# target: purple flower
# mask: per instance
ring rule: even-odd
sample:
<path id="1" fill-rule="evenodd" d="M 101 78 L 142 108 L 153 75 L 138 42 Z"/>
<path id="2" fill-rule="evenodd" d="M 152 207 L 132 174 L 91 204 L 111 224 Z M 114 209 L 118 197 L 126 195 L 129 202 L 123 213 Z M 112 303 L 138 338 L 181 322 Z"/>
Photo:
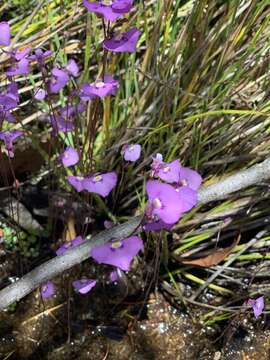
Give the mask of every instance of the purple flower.
<path id="1" fill-rule="evenodd" d="M 264 296 L 262 296 L 256 299 L 249 299 L 247 302 L 247 304 L 251 306 L 253 309 L 254 314 L 255 318 L 257 318 L 261 315 L 264 308 Z"/>
<path id="2" fill-rule="evenodd" d="M 128 161 L 134 162 L 138 160 L 140 156 L 141 152 L 141 146 L 138 144 L 132 144 L 128 145 L 124 145 L 122 149 L 122 152 L 125 160 Z"/>
<path id="3" fill-rule="evenodd" d="M 28 75 L 30 72 L 29 66 L 29 62 L 26 58 L 22 58 L 21 60 L 17 62 L 17 64 L 13 67 L 9 68 L 6 72 L 6 75 L 9 76 L 24 75 Z"/>
<path id="4" fill-rule="evenodd" d="M 55 294 L 55 288 L 54 284 L 50 281 L 47 282 L 41 285 L 41 296 L 43 300 L 48 298 Z"/>
<path id="5" fill-rule="evenodd" d="M 65 68 L 68 73 L 69 74 L 73 76 L 74 77 L 80 76 L 79 75 L 79 69 L 77 63 L 74 61 L 76 60 L 70 59 L 67 64 L 66 68 Z"/>
<path id="6" fill-rule="evenodd" d="M 84 179 L 86 178 L 79 176 L 73 176 L 69 175 L 67 179 L 70 184 L 71 185 L 75 188 L 77 192 L 82 192 L 80 191 L 84 190 L 84 185 L 83 187 Z"/>
<path id="7" fill-rule="evenodd" d="M 36 90 L 34 94 L 34 98 L 39 101 L 44 100 L 47 94 L 47 93 L 44 89 L 40 88 Z"/>
<path id="8" fill-rule="evenodd" d="M 16 101 L 16 106 L 19 101 L 18 85 L 17 84 L 15 81 L 12 81 L 7 87 L 6 96 L 9 96 L 7 97 L 14 99 L 12 100 Z M 16 107 L 15 105 L 13 108 Z"/>
<path id="9" fill-rule="evenodd" d="M 84 0 L 82 5 L 86 6 L 86 7 L 89 12 L 93 12 L 104 16 L 104 18 L 110 21 L 114 21 L 121 16 L 126 13 L 130 11 L 133 3 L 133 0 L 104 0 L 99 2 L 93 1 L 95 2 L 91 2 Z"/>
<path id="10" fill-rule="evenodd" d="M 69 80 L 69 76 L 68 75 L 65 71 L 58 68 L 53 68 L 52 73 L 53 76 L 51 81 L 50 84 L 50 89 L 52 93 L 58 93 L 61 89 L 65 87 Z"/>
<path id="11" fill-rule="evenodd" d="M 64 254 L 68 249 L 73 248 L 81 244 L 86 240 L 79 236 L 74 239 L 65 243 L 59 248 L 56 251 L 56 255 L 58 256 Z"/>
<path id="12" fill-rule="evenodd" d="M 193 170 L 186 167 L 180 167 L 179 176 L 179 183 L 183 186 L 187 186 L 194 190 L 198 190 L 202 182 L 202 178 L 200 175 L 200 174 Z"/>
<path id="13" fill-rule="evenodd" d="M 86 106 L 85 104 L 80 102 L 81 103 L 79 103 L 75 105 L 67 105 L 61 108 L 60 110 L 61 116 L 68 118 L 73 116 L 77 114 L 78 113 L 84 112 L 86 110 Z"/>
<path id="14" fill-rule="evenodd" d="M 78 163 L 79 159 L 79 156 L 77 150 L 70 146 L 68 146 L 64 152 L 60 155 L 60 160 L 62 161 L 63 165 L 67 167 L 72 166 Z"/>
<path id="15" fill-rule="evenodd" d="M 36 49 L 33 55 L 27 57 L 31 61 L 36 61 L 41 65 L 45 64 L 44 63 L 44 60 L 48 57 L 52 55 L 52 51 L 48 50 L 43 52 L 43 50 L 41 49 Z"/>
<path id="16" fill-rule="evenodd" d="M 10 131 L 4 131 L 0 132 L 0 140 L 3 140 L 5 144 L 6 149 L 8 152 L 9 157 L 14 157 L 13 148 L 13 143 L 16 138 L 22 136 L 23 134 L 24 133 L 18 130 L 12 130 Z"/>
<path id="17" fill-rule="evenodd" d="M 9 24 L 6 22 L 0 22 L 0 46 L 9 46 L 10 44 L 11 33 Z"/>
<path id="18" fill-rule="evenodd" d="M 96 280 L 84 278 L 81 278 L 83 279 L 73 281 L 72 284 L 75 290 L 82 294 L 85 294 L 89 292 L 96 284 Z"/>
<path id="19" fill-rule="evenodd" d="M 145 224 L 143 227 L 145 231 L 158 231 L 164 229 L 170 231 L 172 229 L 173 225 L 174 224 L 167 224 L 161 220 L 157 220 L 159 221 L 150 222 Z"/>
<path id="20" fill-rule="evenodd" d="M 84 179 L 83 184 L 83 188 L 89 192 L 94 193 L 96 193 L 104 197 L 108 196 L 111 190 L 116 186 L 117 180 L 117 174 L 114 172 L 108 172 L 110 173 L 100 174 L 95 174 L 89 177 Z"/>
<path id="21" fill-rule="evenodd" d="M 161 220 L 167 224 L 172 224 L 176 223 L 179 219 L 181 215 L 187 209 L 186 199 L 182 199 L 183 191 L 184 190 L 178 191 L 172 186 L 168 184 L 161 183 L 158 181 L 153 180 L 149 180 L 146 184 L 146 189 L 149 199 L 148 204 L 146 208 L 146 215 L 149 220 L 156 221 Z M 189 195 L 185 197 L 189 199 Z"/>
<path id="22" fill-rule="evenodd" d="M 110 51 L 117 52 L 130 52 L 132 53 L 136 51 L 136 47 L 138 39 L 140 35 L 140 31 L 137 28 L 133 28 L 122 34 L 116 35 L 113 38 L 109 39 L 105 39 L 103 43 L 104 48 Z"/>
<path id="23" fill-rule="evenodd" d="M 16 51 L 11 52 L 11 56 L 17 60 L 18 61 L 23 60 L 21 59 L 26 58 L 27 54 L 28 55 L 31 50 L 31 48 L 27 47 L 25 48 L 21 48 L 14 50 Z"/>
<path id="24" fill-rule="evenodd" d="M 15 98 L 12 95 L 8 94 L 2 94 L 4 95 L 0 95 L 0 111 L 5 111 L 13 109 L 17 106 L 17 102 Z"/>
<path id="25" fill-rule="evenodd" d="M 179 160 L 174 160 L 173 162 L 167 163 L 164 162 L 161 164 L 160 165 L 156 175 L 157 176 L 162 180 L 168 183 L 177 183 L 179 180 L 179 173 L 181 166 Z"/>
<path id="26" fill-rule="evenodd" d="M 74 125 L 73 121 L 70 120 L 70 121 L 65 120 L 62 116 L 56 115 L 52 116 L 51 114 L 48 120 L 47 118 L 47 122 L 49 120 L 55 132 L 65 132 L 63 133 L 69 132 L 74 130 Z"/>
<path id="27" fill-rule="evenodd" d="M 197 204 L 197 191 L 194 190 L 186 186 L 183 186 L 179 187 L 174 188 L 179 195 L 182 203 L 182 212 L 187 212 Z"/>
<path id="28" fill-rule="evenodd" d="M 104 81 L 100 80 L 97 81 L 91 84 L 84 84 L 81 88 L 81 97 L 84 101 L 86 100 L 90 100 L 97 96 L 101 98 L 102 98 L 110 94 L 115 95 L 117 90 L 119 86 L 119 82 L 118 81 L 113 79 L 113 77 L 109 75 L 105 75 L 104 77 Z"/>
<path id="29" fill-rule="evenodd" d="M 163 158 L 162 154 L 158 153 L 157 152 L 156 157 L 152 157 L 151 171 L 150 176 L 153 177 L 158 177 L 158 173 L 163 164 Z"/>
<path id="30" fill-rule="evenodd" d="M 96 247 L 91 250 L 90 255 L 99 263 L 111 265 L 115 266 L 125 271 L 129 270 L 132 259 L 136 256 L 139 251 L 143 249 L 143 243 L 140 237 L 134 236 L 129 237 L 123 240 L 111 242 L 107 243 L 107 244 Z"/>

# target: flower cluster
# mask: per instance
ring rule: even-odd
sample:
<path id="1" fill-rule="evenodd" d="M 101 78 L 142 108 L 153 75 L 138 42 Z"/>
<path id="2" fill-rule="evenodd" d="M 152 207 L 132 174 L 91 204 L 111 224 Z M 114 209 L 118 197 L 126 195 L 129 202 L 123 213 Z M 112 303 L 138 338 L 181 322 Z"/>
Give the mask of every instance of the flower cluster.
<path id="1" fill-rule="evenodd" d="M 195 171 L 186 167 L 182 167 L 178 159 L 168 163 L 164 162 L 162 154 L 158 154 L 153 159 L 151 166 L 151 172 L 150 174 L 152 178 L 157 178 L 160 180 L 148 180 L 146 184 L 146 189 L 148 197 L 148 202 L 146 208 L 146 213 L 147 223 L 144 228 L 147 230 L 153 230 L 170 229 L 180 218 L 182 214 L 188 211 L 197 204 L 197 192 L 201 184 L 202 180 L 201 176 Z"/>
<path id="2" fill-rule="evenodd" d="M 6 89 L 0 95 L 0 139 L 4 144 L 6 153 L 11 159 L 14 155 L 13 145 L 16 139 L 22 136 L 23 132 L 16 129 L 2 130 L 4 121 L 11 123 L 16 121 L 15 114 L 19 106 L 19 93 L 15 77 L 29 75 L 33 66 L 39 67 L 42 78 L 42 86 L 34 86 L 33 96 L 34 104 L 44 102 L 50 110 L 48 114 L 43 114 L 44 126 L 49 125 L 49 130 L 53 139 L 57 138 L 56 156 L 57 164 L 65 175 L 65 186 L 70 186 L 78 193 L 85 192 L 98 195 L 104 198 L 108 197 L 117 184 L 118 177 L 115 171 L 106 172 L 95 170 L 91 156 L 97 118 L 101 118 L 99 113 L 96 117 L 95 110 L 102 106 L 104 98 L 116 95 L 120 85 L 115 75 L 107 73 L 107 52 L 118 53 L 134 53 L 137 48 L 140 32 L 136 27 L 132 27 L 122 32 L 118 30 L 121 26 L 121 18 L 132 10 L 133 0 L 88 1 L 84 0 L 83 4 L 88 11 L 102 17 L 104 37 L 102 44 L 104 60 L 96 80 L 79 84 L 77 80 L 80 74 L 80 68 L 74 59 L 69 59 L 65 65 L 50 64 L 54 54 L 49 50 L 27 48 L 6 50 L 10 58 L 10 67 L 5 71 L 8 82 Z M 145 211 L 146 222 L 143 229 L 150 230 L 170 229 L 180 219 L 181 215 L 196 205 L 197 201 L 197 193 L 202 181 L 201 176 L 195 171 L 180 165 L 179 159 L 165 163 L 161 154 L 157 154 L 152 160 L 150 178 L 146 183 L 146 190 L 148 197 L 148 201 Z M 117 271 L 128 271 L 134 258 L 143 248 L 143 240 L 138 236 L 134 235 L 123 239 L 116 239 L 106 244 L 93 248 L 90 253 L 91 258 L 99 264 L 103 264 L 114 267 L 111 278 L 117 280 Z M 138 161 L 141 155 L 142 149 L 140 144 L 130 143 L 122 146 L 121 153 L 126 167 L 131 163 Z M 76 291 L 82 294 L 86 294 L 97 285 L 98 280 L 83 277 L 73 281 L 73 286 Z M 56 251 L 56 256 L 62 256 L 71 249 L 81 245 L 86 241 L 82 236 L 77 237 L 61 245 Z M 0 25 L 0 46 L 9 46 L 11 39 L 10 26 L 3 21 Z M 41 286 L 41 295 L 44 300 L 55 294 L 55 285 L 49 281 Z M 78 134 L 79 129 L 78 122 L 79 117 L 87 109 L 91 119 L 84 130 Z M 54 110 L 53 106 L 60 98 L 64 98 L 64 104 Z M 114 225 L 107 222 L 105 227 L 110 227 Z M 117 21 L 116 26 L 111 24 Z"/>

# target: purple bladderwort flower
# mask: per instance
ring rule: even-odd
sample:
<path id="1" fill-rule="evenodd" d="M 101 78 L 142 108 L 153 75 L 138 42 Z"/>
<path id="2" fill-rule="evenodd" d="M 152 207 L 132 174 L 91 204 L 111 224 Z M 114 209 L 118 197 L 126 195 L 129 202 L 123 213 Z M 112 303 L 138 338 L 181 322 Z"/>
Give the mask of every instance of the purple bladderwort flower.
<path id="1" fill-rule="evenodd" d="M 52 78 L 50 84 L 50 91 L 53 93 L 58 93 L 61 89 L 65 87 L 69 80 L 69 76 L 65 71 L 58 68 L 53 68 L 52 71 Z"/>
<path id="2" fill-rule="evenodd" d="M 96 285 L 97 281 L 92 279 L 85 278 L 81 278 L 83 279 L 73 281 L 72 284 L 75 290 L 82 294 L 86 294 L 87 293 Z"/>
<path id="3" fill-rule="evenodd" d="M 9 111 L 17 107 L 19 100 L 18 88 L 16 83 L 15 82 L 11 82 L 8 86 L 6 92 L 6 93 L 0 95 L 0 119 L 1 121 L 6 120 L 12 122 L 16 121 L 14 117 Z"/>
<path id="4" fill-rule="evenodd" d="M 9 24 L 6 22 L 0 22 L 0 46 L 9 46 L 10 44 L 11 33 Z"/>
<path id="5" fill-rule="evenodd" d="M 101 0 L 100 2 L 94 1 L 95 2 L 90 2 L 86 0 L 83 0 L 83 4 L 87 9 L 89 12 L 93 12 L 102 15 L 105 19 L 110 21 L 114 21 L 118 18 L 124 14 L 129 12 L 131 9 L 133 4 L 133 0 Z"/>
<path id="6" fill-rule="evenodd" d="M 63 165 L 66 167 L 72 166 L 78 163 L 79 159 L 79 156 L 77 150 L 70 146 L 68 146 L 65 150 L 60 156 L 60 160 L 61 160 Z"/>
<path id="7" fill-rule="evenodd" d="M 179 177 L 179 184 L 183 186 L 187 186 L 194 190 L 198 190 L 202 182 L 202 178 L 199 173 L 189 168 L 180 166 Z"/>
<path id="8" fill-rule="evenodd" d="M 115 52 L 129 52 L 131 53 L 136 52 L 136 46 L 140 35 L 140 31 L 135 28 L 133 28 L 121 34 L 114 35 L 111 39 L 105 39 L 103 43 L 104 48 L 110 51 Z"/>
<path id="9" fill-rule="evenodd" d="M 83 103 L 81 102 L 75 105 L 67 105 L 61 108 L 60 111 L 61 116 L 68 118 L 72 117 L 77 114 L 86 111 L 86 105 Z"/>
<path id="10" fill-rule="evenodd" d="M 73 76 L 74 77 L 78 77 L 79 75 L 79 68 L 75 60 L 74 59 L 70 59 L 67 64 L 65 68 L 65 69 L 69 75 Z"/>
<path id="11" fill-rule="evenodd" d="M 114 172 L 110 172 L 108 173 L 100 174 L 98 173 L 84 179 L 83 184 L 84 189 L 91 193 L 96 193 L 104 197 L 108 196 L 112 189 L 116 186 L 117 180 L 117 174 Z"/>
<path id="12" fill-rule="evenodd" d="M 156 176 L 160 178 L 162 180 L 168 183 L 178 183 L 179 179 L 179 173 L 181 166 L 179 160 L 174 160 L 173 162 L 167 163 L 163 162 L 159 167 L 156 172 Z"/>
<path id="13" fill-rule="evenodd" d="M 153 180 L 149 180 L 146 184 L 146 189 L 149 199 L 146 209 L 146 215 L 149 222 L 154 222 L 160 220 L 167 224 L 173 224 L 177 222 L 180 218 L 182 213 L 188 210 L 196 204 L 197 200 L 197 193 L 191 189 L 187 187 L 181 187 L 176 189 L 172 186 L 168 184 L 161 183 L 158 181 Z"/>
<path id="14" fill-rule="evenodd" d="M 25 48 L 19 48 L 14 51 L 11 51 L 10 54 L 11 57 L 18 61 L 22 60 L 22 59 L 27 57 L 27 56 L 31 50 L 30 46 Z"/>
<path id="15" fill-rule="evenodd" d="M 170 231 L 172 228 L 174 224 L 167 224 L 161 220 L 156 221 L 152 222 L 151 222 L 144 224 L 143 229 L 146 231 L 158 231 L 164 229 Z"/>
<path id="16" fill-rule="evenodd" d="M 162 154 L 158 153 L 157 153 L 155 157 L 152 157 L 152 160 L 150 176 L 153 177 L 158 177 L 158 173 L 163 164 L 163 158 Z"/>
<path id="17" fill-rule="evenodd" d="M 41 285 L 41 296 L 43 300 L 48 298 L 54 295 L 55 293 L 55 287 L 53 283 L 54 282 L 49 281 Z"/>
<path id="18" fill-rule="evenodd" d="M 36 90 L 34 94 L 34 98 L 39 101 L 40 101 L 44 100 L 47 95 L 47 94 L 46 90 L 45 90 L 41 88 L 40 88 Z"/>
<path id="19" fill-rule="evenodd" d="M 31 61 L 37 61 L 42 67 L 44 64 L 44 60 L 52 55 L 52 51 L 48 50 L 44 51 L 41 49 L 36 49 L 32 55 L 28 56 L 28 59 Z"/>
<path id="20" fill-rule="evenodd" d="M 6 71 L 6 75 L 9 76 L 23 75 L 27 75 L 30 73 L 29 62 L 26 58 L 23 58 L 15 64 L 15 66 L 10 68 Z"/>
<path id="21" fill-rule="evenodd" d="M 137 236 L 131 236 L 131 237 L 118 241 L 110 242 L 100 246 L 94 248 L 90 251 L 90 255 L 99 263 L 111 265 L 115 266 L 125 271 L 129 270 L 130 265 L 133 258 L 137 255 L 139 251 L 143 249 L 143 243 L 141 239 Z"/>
<path id="22" fill-rule="evenodd" d="M 105 75 L 103 82 L 102 80 L 98 80 L 95 82 L 90 84 L 86 84 L 82 85 L 81 90 L 81 99 L 85 101 L 88 100 L 92 100 L 95 96 L 102 98 L 110 94 L 115 95 L 119 86 L 119 82 L 118 81 L 113 79 L 113 77 L 109 75 Z"/>
<path id="23" fill-rule="evenodd" d="M 73 121 L 71 119 L 69 120 L 65 120 L 64 117 L 63 117 L 59 115 L 51 115 L 47 118 L 45 118 L 45 121 L 49 122 L 53 128 L 53 130 L 55 133 L 62 132 L 66 133 L 74 130 L 75 126 Z"/>
<path id="24" fill-rule="evenodd" d="M 247 305 L 251 306 L 253 309 L 254 314 L 255 318 L 257 318 L 261 315 L 264 308 L 264 296 L 262 296 L 256 299 L 250 299 L 247 301 Z"/>
<path id="25" fill-rule="evenodd" d="M 9 157 L 14 157 L 13 148 L 13 143 L 15 139 L 23 135 L 23 132 L 22 132 L 18 130 L 12 130 L 10 131 L 4 131 L 0 132 L 0 140 L 3 140 L 5 144 L 5 147 L 8 153 Z"/>
<path id="26" fill-rule="evenodd" d="M 140 157 L 141 151 L 141 145 L 137 144 L 131 144 L 129 145 L 127 144 L 123 146 L 122 151 L 123 156 L 126 161 L 130 161 L 133 162 L 137 161 Z"/>
<path id="27" fill-rule="evenodd" d="M 69 175 L 67 179 L 70 184 L 71 185 L 75 188 L 77 192 L 82 192 L 80 191 L 84 190 L 84 182 L 85 178 L 81 176 L 75 176 Z"/>
<path id="28" fill-rule="evenodd" d="M 56 250 L 56 255 L 58 256 L 63 254 L 68 250 L 71 248 L 73 248 L 81 244 L 86 240 L 79 236 L 70 241 L 68 241 L 65 243 L 60 247 Z"/>

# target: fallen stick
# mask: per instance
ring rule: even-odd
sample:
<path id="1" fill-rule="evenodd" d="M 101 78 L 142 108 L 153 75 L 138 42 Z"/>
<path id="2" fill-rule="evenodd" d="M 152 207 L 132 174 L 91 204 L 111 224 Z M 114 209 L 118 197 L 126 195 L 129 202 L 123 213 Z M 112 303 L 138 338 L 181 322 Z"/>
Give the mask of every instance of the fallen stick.
<path id="1" fill-rule="evenodd" d="M 90 250 L 94 247 L 115 239 L 122 239 L 128 237 L 139 229 L 143 216 L 144 215 L 140 215 L 120 225 L 116 226 L 111 229 L 105 230 L 94 236 L 89 240 L 77 247 L 71 249 L 61 256 L 56 257 L 39 266 L 25 275 L 19 280 L 0 291 L 0 311 L 14 302 L 21 299 L 43 283 L 69 269 L 75 265 L 80 263 L 90 257 Z M 216 183 L 201 189 L 198 194 L 198 204 L 201 205 L 224 198 L 227 195 L 252 185 L 257 184 L 270 178 L 270 159 L 267 159 L 261 163 L 253 166 L 246 170 L 240 171 L 236 174 L 223 179 Z"/>

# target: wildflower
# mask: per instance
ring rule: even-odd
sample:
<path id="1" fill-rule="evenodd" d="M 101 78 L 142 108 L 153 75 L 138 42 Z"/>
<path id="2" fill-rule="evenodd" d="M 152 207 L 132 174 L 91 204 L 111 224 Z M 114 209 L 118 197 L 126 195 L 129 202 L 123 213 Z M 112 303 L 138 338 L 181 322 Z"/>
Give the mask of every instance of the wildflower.
<path id="1" fill-rule="evenodd" d="M 65 252 L 71 248 L 73 248 L 81 244 L 86 240 L 81 237 L 80 235 L 72 240 L 65 243 L 59 248 L 56 251 L 56 255 L 58 256 L 64 254 Z"/>
<path id="2" fill-rule="evenodd" d="M 50 89 L 52 93 L 58 93 L 61 89 L 65 87 L 69 80 L 69 76 L 68 75 L 65 71 L 58 68 L 53 68 L 52 71 L 52 79 L 50 83 Z"/>
<path id="3" fill-rule="evenodd" d="M 29 61 L 25 58 L 23 58 L 15 64 L 15 66 L 10 68 L 6 71 L 6 75 L 9 76 L 24 75 L 28 75 L 30 72 L 29 65 Z"/>
<path id="4" fill-rule="evenodd" d="M 68 146 L 64 152 L 60 155 L 60 159 L 65 167 L 73 166 L 73 165 L 77 164 L 79 160 L 79 156 L 77 150 L 70 146 Z"/>
<path id="5" fill-rule="evenodd" d="M 27 57 L 27 56 L 31 50 L 30 46 L 25 48 L 19 48 L 15 50 L 10 51 L 6 52 L 9 53 L 11 57 L 17 61 L 23 60 L 22 59 Z"/>
<path id="6" fill-rule="evenodd" d="M 139 251 L 143 249 L 143 243 L 141 239 L 137 236 L 131 236 L 131 237 L 118 241 L 110 242 L 106 244 L 96 247 L 91 250 L 90 255 L 99 263 L 111 265 L 115 266 L 125 271 L 129 270 L 130 265 L 133 258 L 137 255 Z"/>
<path id="7" fill-rule="evenodd" d="M 73 116 L 77 114 L 78 113 L 84 112 L 86 109 L 86 105 L 83 103 L 81 102 L 75 105 L 67 105 L 61 108 L 60 111 L 61 116 L 68 118 Z"/>
<path id="8" fill-rule="evenodd" d="M 247 302 L 247 304 L 251 306 L 253 309 L 254 314 L 255 318 L 257 318 L 261 315 L 264 308 L 264 296 L 262 296 L 256 299 L 249 299 Z"/>
<path id="9" fill-rule="evenodd" d="M 48 57 L 52 55 L 52 51 L 48 50 L 44 51 L 41 49 L 36 49 L 33 55 L 28 56 L 28 59 L 31 61 L 37 61 L 42 67 L 44 64 L 44 60 Z"/>
<path id="10" fill-rule="evenodd" d="M 122 34 L 116 35 L 114 36 L 110 39 L 105 39 L 103 43 L 104 48 L 110 51 L 115 52 L 130 52 L 132 53 L 136 51 L 136 47 L 138 39 L 140 35 L 140 31 L 135 28 L 133 28 L 129 30 Z"/>
<path id="11" fill-rule="evenodd" d="M 13 143 L 16 138 L 22 136 L 23 134 L 24 133 L 18 130 L 12 130 L 10 131 L 1 131 L 0 134 L 0 140 L 3 140 L 5 144 L 5 147 L 8 152 L 9 157 L 14 157 L 13 148 Z"/>
<path id="12" fill-rule="evenodd" d="M 199 173 L 193 170 L 186 167 L 182 167 L 181 165 L 179 173 L 179 183 L 183 186 L 187 186 L 194 190 L 198 190 L 202 182 L 202 178 Z"/>
<path id="13" fill-rule="evenodd" d="M 69 175 L 67 179 L 70 184 L 71 185 L 75 188 L 77 192 L 82 192 L 80 191 L 84 190 L 84 179 L 86 178 L 79 176 L 73 176 Z"/>
<path id="14" fill-rule="evenodd" d="M 181 214 L 189 209 L 192 204 L 197 201 L 196 192 L 193 192 L 191 189 L 182 187 L 176 190 L 172 185 L 160 183 L 159 181 L 153 180 L 149 180 L 146 184 L 146 189 L 149 200 L 146 209 L 146 215 L 149 221 L 149 222 L 161 220 L 167 224 L 173 224 L 177 222 L 180 218 Z"/>
<path id="15" fill-rule="evenodd" d="M 196 191 L 192 189 L 187 186 L 179 186 L 175 188 L 176 193 L 177 192 L 181 199 L 182 205 L 182 212 L 187 212 L 197 204 L 197 191 Z"/>
<path id="16" fill-rule="evenodd" d="M 65 68 L 69 75 L 73 75 L 71 76 L 75 77 L 79 76 L 79 68 L 76 62 L 74 61 L 76 60 L 70 59 L 67 64 L 66 68 Z"/>
<path id="17" fill-rule="evenodd" d="M 7 87 L 6 96 L 7 96 L 12 99 L 16 102 L 16 105 L 11 108 L 15 108 L 19 101 L 18 84 L 14 81 L 12 81 Z"/>
<path id="18" fill-rule="evenodd" d="M 94 193 L 96 193 L 104 197 L 108 196 L 112 189 L 116 186 L 117 180 L 117 174 L 114 172 L 108 172 L 110 173 L 99 174 L 95 174 L 89 177 L 84 179 L 83 184 L 83 188 L 89 192 Z"/>
<path id="19" fill-rule="evenodd" d="M 143 227 L 144 230 L 147 231 L 158 231 L 164 229 L 170 231 L 172 229 L 173 225 L 174 224 L 168 224 L 162 221 L 163 220 L 158 220 L 156 221 L 150 222 L 145 224 Z"/>
<path id="20" fill-rule="evenodd" d="M 36 92 L 35 90 L 34 98 L 39 101 L 44 100 L 47 94 L 47 93 L 44 89 L 40 88 L 39 89 L 38 88 Z"/>
<path id="21" fill-rule="evenodd" d="M 151 167 L 151 171 L 150 176 L 153 177 L 158 177 L 158 173 L 160 169 L 163 164 L 163 158 L 162 154 L 158 153 L 157 152 L 156 157 L 152 157 L 153 163 L 152 161 Z"/>
<path id="22" fill-rule="evenodd" d="M 55 287 L 53 283 L 54 282 L 49 281 L 41 285 L 41 296 L 43 300 L 52 296 L 53 294 L 54 296 L 55 291 Z"/>
<path id="23" fill-rule="evenodd" d="M 9 111 L 17 107 L 19 100 L 18 90 L 16 82 L 12 82 L 8 85 L 6 93 L 0 95 L 0 119 L 2 120 L 6 120 L 12 122 L 16 121 L 15 120 L 14 116 Z"/>
<path id="24" fill-rule="evenodd" d="M 101 98 L 111 94 L 116 96 L 116 92 L 119 86 L 119 82 L 118 81 L 113 79 L 113 77 L 109 75 L 105 75 L 103 81 L 99 80 L 91 84 L 84 84 L 81 89 L 81 96 L 83 100 L 90 100 L 97 96 Z"/>
<path id="25" fill-rule="evenodd" d="M 83 279 L 73 281 L 72 284 L 75 290 L 77 290 L 79 293 L 84 294 L 88 293 L 96 284 L 96 280 L 84 278 L 81 278 Z"/>
<path id="26" fill-rule="evenodd" d="M 0 46 L 9 46 L 10 44 L 11 33 L 9 24 L 6 22 L 0 22 Z"/>
<path id="27" fill-rule="evenodd" d="M 62 116 L 56 115 L 51 115 L 50 114 L 49 119 L 45 119 L 48 121 L 49 120 L 55 132 L 62 132 L 66 133 L 74 130 L 74 122 L 71 120 L 68 121 L 63 118 Z"/>
<path id="28" fill-rule="evenodd" d="M 122 152 L 125 160 L 128 161 L 134 162 L 138 160 L 140 156 L 141 152 L 141 146 L 138 144 L 132 144 L 128 145 L 124 145 L 122 149 Z"/>
<path id="29" fill-rule="evenodd" d="M 179 160 L 175 160 L 169 163 L 165 163 L 165 162 L 161 164 L 160 165 L 156 172 L 156 176 L 157 176 L 162 180 L 168 183 L 177 183 L 179 180 L 179 173 L 181 165 L 180 164 Z"/>
<path id="30" fill-rule="evenodd" d="M 133 0 L 103 0 L 99 2 L 93 1 L 95 2 L 91 2 L 84 0 L 83 4 L 87 9 L 89 12 L 93 12 L 102 15 L 105 19 L 110 21 L 114 21 L 121 16 L 126 13 L 130 11 L 133 4 Z"/>

